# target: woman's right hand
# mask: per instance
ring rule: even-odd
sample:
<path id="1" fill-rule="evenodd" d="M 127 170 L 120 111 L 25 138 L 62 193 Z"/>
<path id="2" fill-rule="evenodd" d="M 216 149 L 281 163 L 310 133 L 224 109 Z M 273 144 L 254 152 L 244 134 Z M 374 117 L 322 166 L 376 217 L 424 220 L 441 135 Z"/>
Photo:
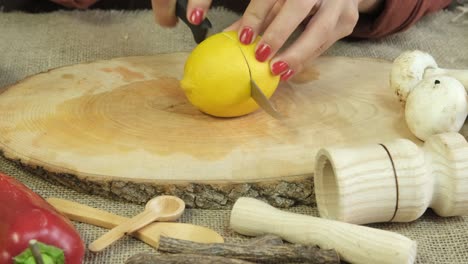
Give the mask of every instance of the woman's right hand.
<path id="1" fill-rule="evenodd" d="M 155 17 L 156 23 L 164 27 L 174 27 L 177 23 L 177 18 L 175 14 L 176 0 L 152 0 L 152 7 Z M 212 0 L 188 0 L 187 14 L 186 15 L 189 22 L 195 25 L 199 25 L 204 19 L 210 7 Z"/>

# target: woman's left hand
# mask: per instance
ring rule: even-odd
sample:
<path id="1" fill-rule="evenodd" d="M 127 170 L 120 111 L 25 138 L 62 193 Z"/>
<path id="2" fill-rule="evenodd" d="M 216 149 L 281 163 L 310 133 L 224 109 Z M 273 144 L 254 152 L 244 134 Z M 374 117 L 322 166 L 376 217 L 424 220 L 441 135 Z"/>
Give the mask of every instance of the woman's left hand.
<path id="1" fill-rule="evenodd" d="M 98 0 L 51 0 L 51 1 L 66 7 L 72 8 L 85 9 L 97 2 Z"/>
<path id="2" fill-rule="evenodd" d="M 338 40 L 352 33 L 359 16 L 358 7 L 360 0 L 251 0 L 242 18 L 229 27 L 224 31 L 233 30 L 238 31 L 239 41 L 244 44 L 250 44 L 260 33 L 263 39 L 257 44 L 255 55 L 258 61 L 264 62 L 271 58 L 271 70 L 274 75 L 281 75 L 281 80 L 287 80 L 302 69 L 305 62 L 317 57 L 325 51 Z M 310 17 L 305 29 L 294 43 L 280 54 L 276 54 L 298 26 Z"/>

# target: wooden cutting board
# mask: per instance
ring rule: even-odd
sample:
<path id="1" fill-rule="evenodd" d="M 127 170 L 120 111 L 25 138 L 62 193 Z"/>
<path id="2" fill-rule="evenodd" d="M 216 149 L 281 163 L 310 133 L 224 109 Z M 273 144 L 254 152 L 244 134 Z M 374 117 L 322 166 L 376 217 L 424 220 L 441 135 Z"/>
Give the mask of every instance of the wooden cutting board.
<path id="1" fill-rule="evenodd" d="M 290 82 L 281 84 L 271 100 L 287 119 L 283 121 L 275 120 L 261 110 L 242 117 L 225 119 L 208 116 L 195 109 L 187 100 L 178 83 L 182 76 L 187 53 L 178 53 L 140 57 L 128 57 L 69 66 L 38 74 L 2 90 L 0 94 L 0 148 L 8 159 L 20 161 L 21 165 L 33 169 L 45 178 L 64 184 L 75 189 L 142 203 L 161 193 L 179 195 L 189 207 L 214 208 L 227 208 L 240 196 L 262 197 L 277 207 L 314 203 L 312 178 L 315 154 L 321 146 L 376 143 L 400 137 L 416 140 L 407 129 L 402 108 L 389 86 L 390 62 L 365 58 L 323 57 L 316 60 Z"/>

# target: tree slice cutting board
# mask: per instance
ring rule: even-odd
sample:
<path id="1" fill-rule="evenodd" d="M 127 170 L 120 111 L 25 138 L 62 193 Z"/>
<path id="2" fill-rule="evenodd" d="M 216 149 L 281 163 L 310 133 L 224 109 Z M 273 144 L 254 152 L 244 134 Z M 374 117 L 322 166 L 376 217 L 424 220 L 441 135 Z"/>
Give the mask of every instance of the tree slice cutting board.
<path id="1" fill-rule="evenodd" d="M 406 127 L 402 108 L 389 86 L 390 62 L 364 58 L 322 57 L 309 64 L 304 71 L 288 83 L 281 83 L 271 100 L 287 119 L 283 121 L 275 120 L 261 110 L 246 116 L 235 118 L 216 118 L 202 113 L 189 103 L 179 85 L 188 53 L 176 53 L 153 56 L 129 57 L 63 67 L 35 75 L 2 90 L 0 94 L 0 148 L 6 157 L 34 170 L 41 176 L 79 190 L 142 203 L 159 194 L 175 194 L 185 200 L 190 207 L 213 208 L 229 208 L 240 195 L 262 198 L 279 207 L 286 207 L 298 204 L 312 204 L 314 200 L 312 178 L 315 154 L 321 146 L 374 143 L 401 137 L 417 141 Z"/>

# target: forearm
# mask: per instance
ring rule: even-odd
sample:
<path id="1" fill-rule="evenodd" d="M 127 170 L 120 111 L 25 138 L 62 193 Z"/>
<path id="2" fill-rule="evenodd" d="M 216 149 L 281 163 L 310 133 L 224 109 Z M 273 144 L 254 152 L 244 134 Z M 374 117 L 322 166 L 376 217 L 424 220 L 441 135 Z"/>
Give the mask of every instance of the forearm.
<path id="1" fill-rule="evenodd" d="M 448 6 L 452 0 L 383 0 L 376 4 L 376 0 L 360 0 L 359 5 L 360 17 L 357 25 L 350 37 L 361 38 L 379 38 L 403 31 L 407 29 L 413 25 L 423 17 L 431 13 L 436 12 Z M 364 10 L 372 10 L 372 8 L 366 9 L 367 7 L 371 7 L 374 6 L 374 13 L 369 13 L 361 12 L 361 8 Z"/>
<path id="2" fill-rule="evenodd" d="M 361 0 L 359 1 L 359 5 L 358 7 L 359 13 L 368 14 L 372 14 L 376 12 L 381 9 L 382 5 L 383 7 L 384 0 Z"/>

